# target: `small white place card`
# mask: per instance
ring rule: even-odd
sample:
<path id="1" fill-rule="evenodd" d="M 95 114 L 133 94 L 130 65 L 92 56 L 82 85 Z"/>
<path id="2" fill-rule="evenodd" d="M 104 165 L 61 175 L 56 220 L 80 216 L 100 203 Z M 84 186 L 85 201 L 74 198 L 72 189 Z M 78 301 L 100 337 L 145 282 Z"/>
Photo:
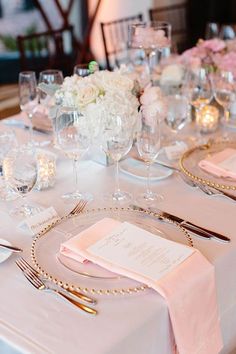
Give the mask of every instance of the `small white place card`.
<path id="1" fill-rule="evenodd" d="M 60 219 L 56 211 L 53 207 L 50 207 L 34 215 L 23 220 L 19 225 L 20 228 L 25 229 L 25 228 L 29 230 L 32 235 L 35 235 L 53 223 Z"/>
<path id="2" fill-rule="evenodd" d="M 156 281 L 175 268 L 179 264 L 183 262 L 187 258 L 195 251 L 189 247 L 163 238 L 155 235 L 134 225 L 124 222 L 110 233 L 86 249 L 91 254 L 104 259 L 107 261 L 133 272 L 137 273 L 150 279 Z"/>
<path id="3" fill-rule="evenodd" d="M 164 148 L 166 155 L 169 160 L 176 160 L 180 158 L 180 157 L 187 149 L 188 148 L 186 143 L 182 141 L 178 141 L 180 142 L 176 142 L 176 144 L 168 146 L 167 146 Z"/>

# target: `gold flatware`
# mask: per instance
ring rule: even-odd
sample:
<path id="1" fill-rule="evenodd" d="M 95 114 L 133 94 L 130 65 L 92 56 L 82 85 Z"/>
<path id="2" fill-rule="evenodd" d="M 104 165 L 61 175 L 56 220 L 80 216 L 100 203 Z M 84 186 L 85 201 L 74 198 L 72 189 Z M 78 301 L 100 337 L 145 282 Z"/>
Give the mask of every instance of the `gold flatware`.
<path id="1" fill-rule="evenodd" d="M 182 226 L 196 235 L 203 238 L 208 239 L 214 239 L 221 242 L 228 243 L 231 241 L 229 237 L 207 229 L 195 224 L 188 221 L 177 216 L 163 211 L 156 208 L 152 209 L 153 208 L 149 208 L 148 211 L 152 211 L 157 214 L 155 215 L 159 218 L 164 221 L 166 220 L 163 218 L 166 218 L 176 222 Z M 145 210 L 144 208 L 134 205 L 130 205 L 131 208 L 135 210 Z"/>
<path id="2" fill-rule="evenodd" d="M 21 269 L 26 279 L 38 290 L 47 290 L 55 293 L 65 299 L 69 302 L 88 314 L 95 315 L 98 313 L 96 310 L 73 299 L 61 292 L 61 291 L 48 287 L 39 277 L 32 273 L 26 272 L 23 270 L 20 262 L 16 261 L 16 265 Z"/>
<path id="3" fill-rule="evenodd" d="M 22 257 L 21 257 L 17 259 L 17 265 L 21 267 L 20 269 L 24 272 L 34 275 L 41 279 L 40 275 L 26 260 Z M 95 305 L 98 302 L 93 298 L 89 297 L 86 295 L 80 292 L 62 288 L 63 290 L 63 291 L 67 292 L 84 301 Z"/>
<path id="4" fill-rule="evenodd" d="M 16 253 L 20 252 L 24 252 L 23 251 L 22 249 L 15 246 L 8 245 L 0 243 L 0 248 L 3 248 L 8 250 L 12 252 L 18 252 Z"/>

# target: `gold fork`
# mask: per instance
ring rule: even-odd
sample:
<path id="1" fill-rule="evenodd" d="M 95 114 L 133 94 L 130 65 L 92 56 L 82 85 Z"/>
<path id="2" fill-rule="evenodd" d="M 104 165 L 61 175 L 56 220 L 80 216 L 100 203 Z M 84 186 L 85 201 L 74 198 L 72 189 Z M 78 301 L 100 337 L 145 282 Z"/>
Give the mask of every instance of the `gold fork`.
<path id="1" fill-rule="evenodd" d="M 36 276 L 41 278 L 40 274 L 22 257 L 21 257 L 17 259 L 18 266 L 21 266 L 21 270 L 26 273 L 35 275 Z M 93 298 L 89 297 L 84 294 L 80 292 L 71 290 L 69 289 L 65 289 L 63 288 L 64 291 L 69 293 L 79 298 L 84 301 L 95 305 L 98 302 Z"/>
<path id="2" fill-rule="evenodd" d="M 22 267 L 20 262 L 17 259 L 15 262 L 17 266 L 21 269 L 25 277 L 36 289 L 41 290 L 47 290 L 55 293 L 59 295 L 71 303 L 79 308 L 83 311 L 89 314 L 96 315 L 97 313 L 98 312 L 94 309 L 77 301 L 76 301 L 58 290 L 48 287 L 40 278 L 31 272 L 31 273 L 24 271 Z"/>

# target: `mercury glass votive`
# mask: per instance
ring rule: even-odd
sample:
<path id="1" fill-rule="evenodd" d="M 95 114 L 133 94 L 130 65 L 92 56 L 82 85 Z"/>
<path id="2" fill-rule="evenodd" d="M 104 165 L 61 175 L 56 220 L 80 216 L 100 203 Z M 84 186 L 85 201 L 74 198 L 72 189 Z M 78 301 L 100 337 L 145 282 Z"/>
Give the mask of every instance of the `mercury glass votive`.
<path id="1" fill-rule="evenodd" d="M 52 154 L 48 152 L 41 151 L 37 153 L 38 177 L 37 178 L 36 190 L 41 190 L 49 188 L 54 186 L 55 182 L 56 172 L 56 160 L 54 154 Z"/>
<path id="2" fill-rule="evenodd" d="M 201 133 L 210 133 L 214 132 L 217 128 L 219 123 L 219 111 L 215 106 L 211 105 L 205 105 L 205 106 L 196 112 L 196 123 Z"/>

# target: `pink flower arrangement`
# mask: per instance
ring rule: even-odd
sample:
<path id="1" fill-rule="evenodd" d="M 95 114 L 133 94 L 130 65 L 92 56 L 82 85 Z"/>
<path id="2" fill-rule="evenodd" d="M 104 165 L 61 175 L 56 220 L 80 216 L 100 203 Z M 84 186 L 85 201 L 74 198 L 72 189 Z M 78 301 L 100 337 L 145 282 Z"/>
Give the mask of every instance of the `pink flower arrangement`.
<path id="1" fill-rule="evenodd" d="M 214 72 L 218 70 L 231 71 L 236 79 L 236 40 L 224 41 L 220 39 L 212 39 L 210 40 L 199 40 L 196 46 L 192 48 L 187 50 L 180 56 L 179 60 L 182 64 L 187 65 L 193 70 L 195 70 L 202 66 L 209 69 L 209 71 Z"/>
<path id="2" fill-rule="evenodd" d="M 164 97 L 160 88 L 156 86 L 147 86 L 144 90 L 144 91 L 140 98 L 141 108 L 141 110 L 145 119 L 147 124 L 151 124 L 153 120 L 154 119 L 158 119 L 163 120 L 166 114 L 167 107 L 165 97 Z"/>

